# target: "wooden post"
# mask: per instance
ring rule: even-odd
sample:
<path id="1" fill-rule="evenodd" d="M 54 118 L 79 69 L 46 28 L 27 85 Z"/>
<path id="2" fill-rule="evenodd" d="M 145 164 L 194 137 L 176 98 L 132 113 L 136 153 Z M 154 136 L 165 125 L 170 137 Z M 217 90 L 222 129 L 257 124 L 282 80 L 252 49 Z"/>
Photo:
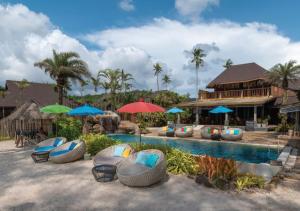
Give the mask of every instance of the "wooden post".
<path id="1" fill-rule="evenodd" d="M 254 106 L 254 117 L 253 120 L 254 118 L 254 123 L 257 123 L 257 106 Z"/>

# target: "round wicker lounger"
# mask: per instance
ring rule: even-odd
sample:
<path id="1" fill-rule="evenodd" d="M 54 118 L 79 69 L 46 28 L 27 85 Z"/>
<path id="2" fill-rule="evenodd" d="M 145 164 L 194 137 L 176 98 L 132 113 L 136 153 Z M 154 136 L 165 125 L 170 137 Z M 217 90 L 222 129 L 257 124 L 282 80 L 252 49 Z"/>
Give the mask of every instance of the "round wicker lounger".
<path id="1" fill-rule="evenodd" d="M 67 139 L 64 137 L 53 137 L 55 138 L 50 138 L 43 141 L 37 144 L 37 147 L 52 146 L 53 146 L 54 143 L 56 139 L 59 139 L 63 141 L 63 143 L 66 143 Z"/>
<path id="2" fill-rule="evenodd" d="M 241 140 L 243 135 L 243 130 L 239 128 L 229 128 L 226 130 L 223 130 L 221 134 L 221 138 L 225 140 L 234 141 Z M 235 134 L 226 134 L 226 131 L 229 130 L 238 130 L 238 134 L 234 135 Z"/>
<path id="3" fill-rule="evenodd" d="M 201 130 L 201 137 L 205 139 L 211 139 L 211 132 L 208 131 L 212 129 L 208 126 L 204 126 L 206 127 L 202 127 Z"/>
<path id="4" fill-rule="evenodd" d="M 122 146 L 126 148 L 124 149 L 130 149 L 131 151 L 131 155 L 134 151 L 134 149 L 128 144 L 118 144 L 120 145 L 115 145 L 107 148 L 101 151 L 96 154 L 93 160 L 94 166 L 105 165 L 115 165 L 115 166 L 119 164 L 122 160 L 127 159 L 123 157 L 117 157 L 113 156 L 114 152 L 116 146 Z"/>
<path id="5" fill-rule="evenodd" d="M 178 137 L 184 138 L 188 137 L 192 137 L 193 135 L 193 131 L 191 131 L 183 132 L 179 130 L 176 130 L 175 134 L 177 138 Z"/>
<path id="6" fill-rule="evenodd" d="M 75 140 L 70 142 L 69 142 L 58 147 L 52 151 L 51 152 L 49 156 L 49 160 L 55 163 L 63 163 L 72 162 L 81 159 L 84 155 L 86 147 L 84 142 L 80 140 Z M 54 156 L 50 155 L 52 154 L 59 151 L 68 150 L 70 146 L 73 143 L 77 144 L 75 145 L 77 146 L 73 149 L 67 152 L 60 155 L 56 155 Z"/>
<path id="7" fill-rule="evenodd" d="M 149 186 L 158 182 L 165 178 L 166 172 L 166 162 L 164 154 L 160 151 L 158 150 L 153 149 L 149 150 L 145 150 L 141 152 L 149 153 L 153 153 L 158 154 L 159 158 L 155 167 L 151 168 L 145 166 L 140 164 L 135 163 L 135 158 L 136 160 L 137 153 L 132 154 L 129 158 L 122 161 L 119 165 L 117 169 L 117 175 L 119 179 L 120 182 L 125 185 L 135 187 L 144 187 Z"/>

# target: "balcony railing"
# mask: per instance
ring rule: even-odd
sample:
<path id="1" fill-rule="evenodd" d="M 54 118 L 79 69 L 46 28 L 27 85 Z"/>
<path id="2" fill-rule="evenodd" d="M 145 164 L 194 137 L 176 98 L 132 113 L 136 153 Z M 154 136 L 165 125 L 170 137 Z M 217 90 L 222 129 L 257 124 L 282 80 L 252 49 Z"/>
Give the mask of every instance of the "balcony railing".
<path id="1" fill-rule="evenodd" d="M 199 93 L 199 98 L 202 99 L 209 99 L 228 98 L 235 98 L 252 97 L 256 97 L 271 96 L 271 88 L 269 87 L 267 88 L 260 88 L 252 89 L 234 90 L 221 91 L 209 92 L 203 92 Z"/>

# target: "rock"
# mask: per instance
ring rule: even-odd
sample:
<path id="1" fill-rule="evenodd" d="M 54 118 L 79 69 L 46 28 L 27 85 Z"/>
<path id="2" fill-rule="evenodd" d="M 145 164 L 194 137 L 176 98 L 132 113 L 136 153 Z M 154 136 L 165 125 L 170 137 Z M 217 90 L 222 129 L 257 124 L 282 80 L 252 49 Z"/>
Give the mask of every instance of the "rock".
<path id="1" fill-rule="evenodd" d="M 201 184 L 207 187 L 212 188 L 213 186 L 210 182 L 207 176 L 202 175 L 198 175 L 195 180 L 196 183 Z"/>

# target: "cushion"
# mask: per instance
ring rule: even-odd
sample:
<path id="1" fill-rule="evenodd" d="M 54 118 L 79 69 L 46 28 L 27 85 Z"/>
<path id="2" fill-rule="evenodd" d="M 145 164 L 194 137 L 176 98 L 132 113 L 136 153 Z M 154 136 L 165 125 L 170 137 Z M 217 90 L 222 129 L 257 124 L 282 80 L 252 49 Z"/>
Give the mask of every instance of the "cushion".
<path id="1" fill-rule="evenodd" d="M 225 132 L 228 136 L 230 134 L 230 130 L 227 129 Z"/>
<path id="2" fill-rule="evenodd" d="M 138 153 L 138 154 L 135 162 L 151 168 L 155 167 L 156 164 L 158 159 L 159 159 L 159 156 L 157 154 L 153 153 L 147 153 L 142 152 Z"/>
<path id="3" fill-rule="evenodd" d="M 187 132 L 187 128 L 185 126 L 184 131 L 185 132 Z"/>
<path id="4" fill-rule="evenodd" d="M 234 135 L 239 135 L 239 130 L 234 130 Z"/>
<path id="5" fill-rule="evenodd" d="M 166 126 L 164 127 L 162 127 L 162 131 L 167 131 L 168 127 Z"/>
<path id="6" fill-rule="evenodd" d="M 172 128 L 168 128 L 168 132 L 173 132 L 175 130 Z"/>
<path id="7" fill-rule="evenodd" d="M 128 148 L 124 150 L 122 154 L 122 157 L 126 157 L 125 158 L 129 157 L 131 150 L 132 149 Z"/>
<path id="8" fill-rule="evenodd" d="M 218 129 L 214 129 L 213 132 L 213 134 L 219 134 L 219 130 Z"/>
<path id="9" fill-rule="evenodd" d="M 53 146 L 42 146 L 40 147 L 35 148 L 35 152 L 47 152 L 52 150 L 56 148 Z"/>
<path id="10" fill-rule="evenodd" d="M 181 132 L 184 132 L 184 128 L 181 128 Z"/>
<path id="11" fill-rule="evenodd" d="M 234 135 L 234 130 L 230 130 L 230 135 Z"/>
<path id="12" fill-rule="evenodd" d="M 72 142 L 69 147 L 69 150 L 73 150 L 77 145 L 77 143 Z"/>
<path id="13" fill-rule="evenodd" d="M 117 146 L 114 148 L 114 152 L 113 156 L 120 157 L 122 157 L 123 152 L 125 149 L 125 147 L 123 146 Z"/>
<path id="14" fill-rule="evenodd" d="M 65 154 L 71 151 L 69 150 L 61 150 L 59 151 L 52 152 L 51 151 L 50 156 L 57 156 Z"/>
<path id="15" fill-rule="evenodd" d="M 63 144 L 63 140 L 59 139 L 61 138 L 56 138 L 53 144 L 54 147 L 57 147 Z"/>
<path id="16" fill-rule="evenodd" d="M 192 128 L 190 127 L 188 127 L 187 130 L 187 132 L 192 132 Z"/>
<path id="17" fill-rule="evenodd" d="M 208 128 L 207 131 L 209 135 L 211 132 L 211 128 Z"/>

